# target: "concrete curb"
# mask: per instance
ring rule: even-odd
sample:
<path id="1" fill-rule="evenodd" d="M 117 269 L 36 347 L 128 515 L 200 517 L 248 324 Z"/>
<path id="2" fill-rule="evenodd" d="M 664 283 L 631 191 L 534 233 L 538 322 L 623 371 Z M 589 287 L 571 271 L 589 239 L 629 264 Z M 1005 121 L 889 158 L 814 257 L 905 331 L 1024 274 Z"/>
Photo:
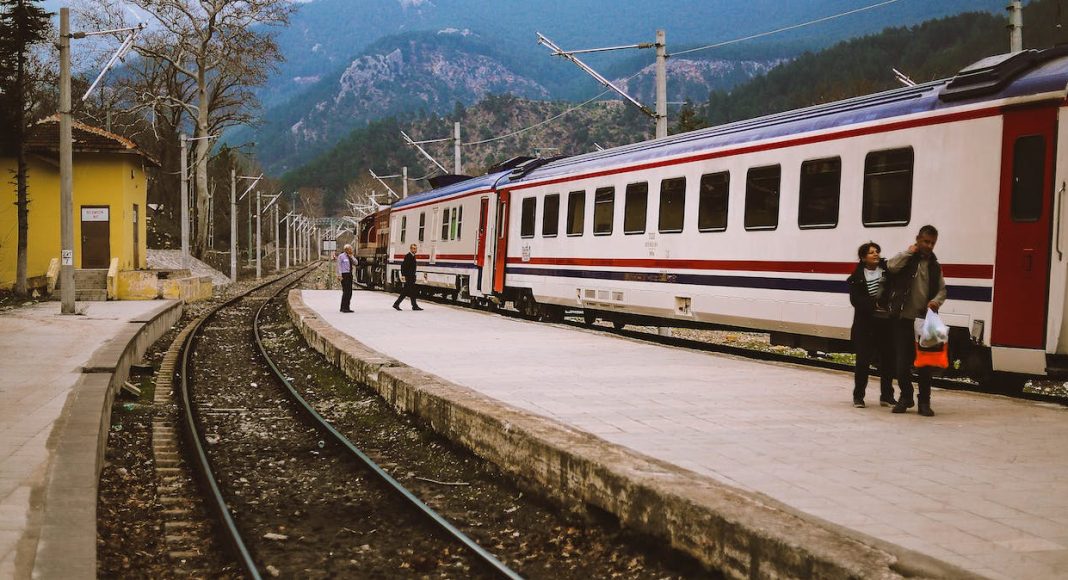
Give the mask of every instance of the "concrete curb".
<path id="1" fill-rule="evenodd" d="M 287 300 L 289 315 L 308 343 L 351 378 L 374 389 L 398 410 L 416 415 L 437 432 L 499 466 L 503 471 L 567 504 L 591 505 L 615 515 L 623 525 L 656 537 L 732 578 L 975 578 L 974 574 L 921 554 L 890 545 L 798 512 L 766 496 L 740 490 L 632 451 L 557 422 L 523 411 L 399 362 L 368 347 L 326 323 L 304 304 L 299 290 L 292 290 Z"/>
<path id="2" fill-rule="evenodd" d="M 96 556 L 96 511 L 99 476 L 103 466 L 113 399 L 123 382 L 128 378 L 130 366 L 139 360 L 149 346 L 170 329 L 182 317 L 183 303 L 176 302 L 166 304 L 130 322 L 128 327 L 93 353 L 67 398 L 63 410 L 50 435 L 48 445 L 54 452 L 43 488 L 32 500 L 35 505 L 44 505 L 32 574 L 34 578 L 95 578 L 97 573 Z"/>

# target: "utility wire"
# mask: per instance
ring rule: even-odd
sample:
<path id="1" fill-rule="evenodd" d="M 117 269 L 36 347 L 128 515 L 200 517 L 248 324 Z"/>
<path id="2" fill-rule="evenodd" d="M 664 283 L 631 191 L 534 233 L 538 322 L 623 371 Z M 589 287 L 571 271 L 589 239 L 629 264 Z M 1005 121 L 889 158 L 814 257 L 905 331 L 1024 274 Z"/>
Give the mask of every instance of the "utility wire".
<path id="1" fill-rule="evenodd" d="M 759 33 L 744 37 L 704 46 L 673 53 L 669 56 L 677 56 L 703 50 L 720 47 L 784 32 L 820 23 L 832 20 L 896 3 L 902 0 L 888 0 L 878 3 L 836 14 L 770 31 Z"/>
<path id="2" fill-rule="evenodd" d="M 902 0 L 885 0 L 885 1 L 813 20 L 761 33 L 673 53 L 668 56 L 677 56 L 697 51 L 720 47 L 780 33 L 824 22 L 900 2 Z M 474 146 L 501 140 L 519 135 L 554 121 L 575 110 L 583 107 L 599 99 L 612 90 L 606 89 L 595 96 L 554 116 L 535 124 L 504 135 L 473 142 L 463 142 L 462 146 Z M 640 75 L 646 70 L 643 68 L 623 81 L 624 83 Z M 436 140 L 444 141 L 449 139 Z"/>

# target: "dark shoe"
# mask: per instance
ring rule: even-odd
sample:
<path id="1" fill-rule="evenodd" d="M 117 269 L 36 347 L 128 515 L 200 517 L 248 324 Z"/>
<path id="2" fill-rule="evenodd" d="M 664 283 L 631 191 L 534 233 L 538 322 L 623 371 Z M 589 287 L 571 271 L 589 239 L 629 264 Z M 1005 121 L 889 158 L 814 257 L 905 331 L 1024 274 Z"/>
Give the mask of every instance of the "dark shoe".
<path id="1" fill-rule="evenodd" d="M 932 417 L 936 415 L 931 408 L 929 404 L 920 404 L 918 410 L 918 414 L 925 417 Z"/>
<path id="2" fill-rule="evenodd" d="M 909 408 L 913 406 L 904 401 L 900 401 L 892 408 L 892 413 L 899 414 L 906 413 Z"/>
<path id="3" fill-rule="evenodd" d="M 399 305 L 397 304 L 393 304 L 392 307 L 396 310 L 400 311 L 401 309 Z"/>
<path id="4" fill-rule="evenodd" d="M 413 309 L 411 310 L 415 311 L 419 311 L 423 310 L 422 308 L 418 306 L 415 306 L 411 308 Z"/>
<path id="5" fill-rule="evenodd" d="M 853 407 L 858 408 L 865 408 L 866 406 L 863 400 L 859 399 L 854 399 L 853 402 Z"/>
<path id="6" fill-rule="evenodd" d="M 896 405 L 898 402 L 892 399 L 887 400 L 883 399 L 880 399 L 880 406 L 885 407 L 892 407 Z"/>
<path id="7" fill-rule="evenodd" d="M 346 313 L 353 313 L 354 311 L 350 309 L 344 309 L 339 312 Z"/>

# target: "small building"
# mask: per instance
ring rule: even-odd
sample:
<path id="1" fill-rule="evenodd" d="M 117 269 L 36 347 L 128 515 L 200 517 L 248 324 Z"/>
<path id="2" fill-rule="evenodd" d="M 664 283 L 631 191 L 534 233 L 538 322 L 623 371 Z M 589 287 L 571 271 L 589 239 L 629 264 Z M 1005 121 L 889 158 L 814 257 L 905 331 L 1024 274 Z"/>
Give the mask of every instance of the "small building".
<path id="1" fill-rule="evenodd" d="M 146 233 L 147 167 L 158 167 L 158 163 L 139 150 L 133 142 L 109 131 L 72 121 L 74 265 L 76 269 L 108 269 L 112 259 L 117 258 L 119 271 L 142 269 L 146 264 Z M 33 125 L 27 136 L 27 177 L 29 205 L 27 251 L 27 275 L 32 287 L 42 286 L 51 260 L 60 258 L 61 251 L 59 148 L 59 118 L 54 116 Z M 0 156 L 0 232 L 0 289 L 9 289 L 14 286 L 16 275 L 18 232 L 15 176 L 16 158 Z"/>

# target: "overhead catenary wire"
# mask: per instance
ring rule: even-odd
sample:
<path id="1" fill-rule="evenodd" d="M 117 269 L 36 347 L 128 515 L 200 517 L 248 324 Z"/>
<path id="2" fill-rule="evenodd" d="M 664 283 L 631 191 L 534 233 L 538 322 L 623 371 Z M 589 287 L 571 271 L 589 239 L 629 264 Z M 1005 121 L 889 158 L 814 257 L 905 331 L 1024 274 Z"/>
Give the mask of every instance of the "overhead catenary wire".
<path id="1" fill-rule="evenodd" d="M 673 53 L 669 56 L 677 56 L 694 52 L 725 46 L 789 31 L 836 19 L 900 2 L 902 0 L 885 0 L 870 5 L 773 30 Z M 558 114 L 530 126 L 499 136 L 472 142 L 463 142 L 461 146 L 475 146 L 510 138 L 535 129 L 558 119 L 599 99 L 612 90 L 606 89 L 593 97 Z M 645 69 L 643 68 L 623 81 L 627 82 L 643 73 Z M 446 141 L 449 139 L 443 139 L 435 141 Z"/>

